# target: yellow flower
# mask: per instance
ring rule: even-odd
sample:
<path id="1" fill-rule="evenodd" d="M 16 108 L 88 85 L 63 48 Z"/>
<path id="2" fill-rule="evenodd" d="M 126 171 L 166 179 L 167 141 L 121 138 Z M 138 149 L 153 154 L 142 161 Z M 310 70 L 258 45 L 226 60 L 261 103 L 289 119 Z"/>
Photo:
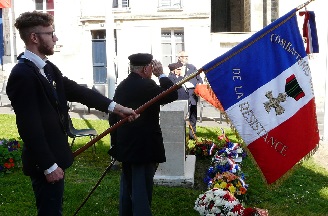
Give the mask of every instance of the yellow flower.
<path id="1" fill-rule="evenodd" d="M 236 190 L 236 188 L 235 187 L 231 185 L 232 186 L 228 186 L 230 187 L 228 188 L 231 193 L 234 194 Z"/>
<path id="2" fill-rule="evenodd" d="M 227 183 L 225 182 L 221 182 L 220 184 L 220 188 L 226 188 L 227 187 Z"/>

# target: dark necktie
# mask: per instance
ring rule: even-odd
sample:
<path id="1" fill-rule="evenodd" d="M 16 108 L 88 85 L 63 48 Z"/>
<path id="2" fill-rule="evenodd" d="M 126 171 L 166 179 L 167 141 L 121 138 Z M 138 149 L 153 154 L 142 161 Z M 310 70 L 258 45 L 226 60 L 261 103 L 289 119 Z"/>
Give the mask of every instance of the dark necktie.
<path id="1" fill-rule="evenodd" d="M 44 71 L 45 74 L 47 79 L 49 82 L 53 90 L 54 95 L 58 102 L 58 97 L 56 89 L 56 83 L 54 79 L 54 74 L 52 65 L 47 61 L 46 62 L 47 64 L 43 67 Z"/>
<path id="2" fill-rule="evenodd" d="M 52 66 L 47 62 L 49 61 L 46 61 L 47 64 L 43 67 L 44 71 L 45 74 L 47 79 L 52 86 L 55 87 L 55 83 L 53 77 L 54 77 L 53 74 Z"/>

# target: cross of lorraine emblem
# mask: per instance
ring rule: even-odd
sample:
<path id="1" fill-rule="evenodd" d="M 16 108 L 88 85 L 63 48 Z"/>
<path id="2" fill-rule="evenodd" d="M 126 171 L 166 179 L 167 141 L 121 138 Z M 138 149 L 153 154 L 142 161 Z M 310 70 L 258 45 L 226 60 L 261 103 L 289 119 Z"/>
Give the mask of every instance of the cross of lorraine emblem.
<path id="1" fill-rule="evenodd" d="M 286 93 L 279 93 L 277 98 L 274 98 L 272 92 L 273 91 L 268 91 L 265 95 L 269 100 L 269 101 L 264 103 L 265 110 L 270 114 L 271 108 L 274 108 L 276 113 L 276 115 L 280 115 L 284 113 L 285 109 L 280 105 L 281 102 L 285 102 L 287 97 Z"/>

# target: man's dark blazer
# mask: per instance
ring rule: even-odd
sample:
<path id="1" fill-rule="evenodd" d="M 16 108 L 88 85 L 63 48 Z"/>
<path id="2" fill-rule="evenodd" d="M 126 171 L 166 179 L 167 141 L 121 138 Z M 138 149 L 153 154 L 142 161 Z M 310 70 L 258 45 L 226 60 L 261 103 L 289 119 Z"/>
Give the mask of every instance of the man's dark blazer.
<path id="1" fill-rule="evenodd" d="M 111 133 L 111 143 L 112 147 L 109 151 L 109 154 L 121 162 L 140 163 L 160 163 L 166 161 L 165 152 L 161 129 L 159 123 L 159 119 L 160 105 L 172 102 L 177 99 L 177 92 L 175 91 L 162 98 L 142 112 L 139 118 L 132 122 L 124 124 Z M 130 107 L 134 109 L 138 108 L 162 92 L 174 85 L 172 81 L 166 77 L 159 78 L 160 86 L 157 85 L 153 79 L 145 79 L 133 72 L 119 84 L 115 92 L 114 100 L 124 106 Z M 120 120 L 117 115 L 110 115 L 109 122 L 112 125 Z"/>
<path id="2" fill-rule="evenodd" d="M 16 122 L 19 133 L 24 143 L 22 157 L 24 175 L 33 175 L 43 171 L 49 168 L 55 163 L 63 169 L 68 168 L 73 162 L 73 155 L 68 143 L 68 136 L 66 135 L 68 111 L 67 101 L 76 101 L 104 112 L 108 112 L 108 107 L 111 100 L 92 90 L 81 86 L 75 82 L 63 76 L 59 69 L 49 61 L 52 67 L 56 84 L 56 88 L 57 98 L 54 93 L 54 90 L 46 79 L 39 71 L 35 64 L 26 59 L 20 59 L 18 64 L 14 66 L 9 77 L 7 87 L 7 93 L 16 116 Z"/>
<path id="3" fill-rule="evenodd" d="M 197 95 L 194 94 L 194 92 L 195 88 L 191 88 L 189 90 L 188 88 L 189 100 L 189 104 L 192 105 L 197 105 L 198 99 Z M 198 70 L 196 68 L 194 65 L 190 64 L 186 64 L 185 74 L 184 78 L 189 76 Z M 195 87 L 196 87 L 196 84 L 200 84 L 204 82 L 203 81 L 199 74 L 197 76 L 189 80 L 188 82 L 192 83 L 194 86 Z"/>
<path id="4" fill-rule="evenodd" d="M 185 89 L 182 85 L 181 87 L 177 89 L 178 95 L 178 100 L 188 100 L 189 98 L 189 94 L 188 89 Z M 169 79 L 175 84 L 181 81 L 184 77 L 180 76 L 176 76 L 173 72 L 170 72 L 168 76 Z"/>

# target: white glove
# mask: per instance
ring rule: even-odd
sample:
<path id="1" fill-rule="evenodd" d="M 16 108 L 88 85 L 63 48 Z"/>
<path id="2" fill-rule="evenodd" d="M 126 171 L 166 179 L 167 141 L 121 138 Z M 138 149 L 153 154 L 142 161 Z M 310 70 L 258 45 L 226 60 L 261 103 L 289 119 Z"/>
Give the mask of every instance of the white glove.
<path id="1" fill-rule="evenodd" d="M 191 82 L 188 82 L 184 83 L 185 87 L 189 89 L 190 88 L 195 88 L 195 87 Z"/>

